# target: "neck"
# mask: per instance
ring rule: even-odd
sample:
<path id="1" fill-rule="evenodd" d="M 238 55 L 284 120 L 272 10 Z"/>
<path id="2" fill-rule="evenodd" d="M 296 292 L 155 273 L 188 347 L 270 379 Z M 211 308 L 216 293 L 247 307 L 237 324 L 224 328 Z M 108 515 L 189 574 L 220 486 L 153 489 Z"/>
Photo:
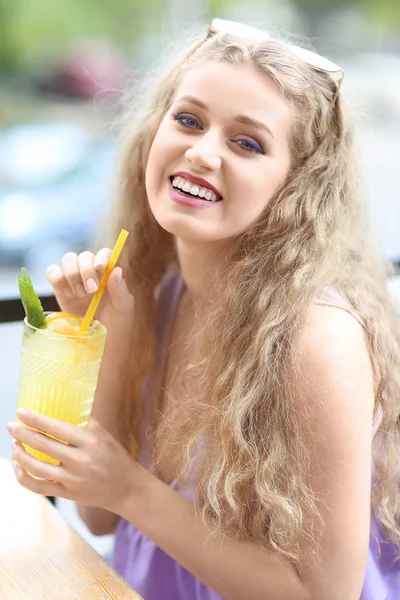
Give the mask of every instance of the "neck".
<path id="1" fill-rule="evenodd" d="M 210 291 L 217 286 L 217 282 L 223 273 L 226 267 L 226 263 L 225 258 L 227 245 L 226 241 L 213 244 L 197 244 L 190 243 L 180 238 L 176 238 L 176 246 L 180 268 L 186 287 L 187 293 L 194 308 L 204 306 L 204 302 L 208 297 L 212 298 L 213 294 L 209 295 Z"/>

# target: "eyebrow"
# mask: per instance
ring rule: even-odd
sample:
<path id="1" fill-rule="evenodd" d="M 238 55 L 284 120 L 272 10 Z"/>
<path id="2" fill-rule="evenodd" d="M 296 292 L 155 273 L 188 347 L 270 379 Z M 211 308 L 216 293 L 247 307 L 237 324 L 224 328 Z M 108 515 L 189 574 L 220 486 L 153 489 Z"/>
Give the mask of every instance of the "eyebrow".
<path id="1" fill-rule="evenodd" d="M 274 140 L 275 138 L 270 128 L 264 123 L 251 117 L 244 115 L 240 114 L 235 117 L 235 121 L 245 125 L 249 125 L 259 129 L 264 129 Z M 208 112 L 208 108 L 207 105 L 197 98 L 188 94 L 177 99 L 177 101 L 187 101 L 192 103 L 198 106 L 204 110 Z"/>

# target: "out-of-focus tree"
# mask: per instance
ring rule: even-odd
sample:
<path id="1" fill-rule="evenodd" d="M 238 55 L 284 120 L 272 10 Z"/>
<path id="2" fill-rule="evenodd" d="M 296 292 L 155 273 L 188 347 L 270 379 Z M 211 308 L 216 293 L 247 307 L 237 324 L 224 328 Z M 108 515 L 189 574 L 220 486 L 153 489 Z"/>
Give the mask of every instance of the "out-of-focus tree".
<path id="1" fill-rule="evenodd" d="M 25 0 L 0 0 L 0 69 L 6 70 L 10 69 L 29 68 L 45 57 L 56 56 L 73 39 L 92 37 L 107 37 L 122 47 L 128 48 L 145 29 L 156 30 L 160 25 L 164 4 L 162 0 L 90 0 L 68 0 L 68 2 L 59 2 L 52 0 L 36 0 L 29 2 Z"/>
<path id="2" fill-rule="evenodd" d="M 103 37 L 115 42 L 120 48 L 130 50 L 141 37 L 147 35 L 154 37 L 165 33 L 165 26 L 170 27 L 176 22 L 180 28 L 182 20 L 203 17 L 207 20 L 211 16 L 227 16 L 235 5 L 243 4 L 244 0 L 159 0 L 11 0 L 0 0 L 0 71 L 16 69 L 29 69 L 63 52 L 71 40 L 92 37 Z M 343 10 L 353 8 L 362 12 L 374 23 L 388 32 L 400 31 L 400 15 L 399 0 L 291 0 L 293 4 L 304 16 L 304 25 L 312 32 L 318 30 L 318 26 L 329 16 Z"/>
<path id="3" fill-rule="evenodd" d="M 232 6 L 240 0 L 157 0 L 69 0 L 65 2 L 54 0 L 0 0 L 0 70 L 28 69 L 39 64 L 44 59 L 54 58 L 65 49 L 71 40 L 90 37 L 105 37 L 114 42 L 123 49 L 130 49 L 142 35 L 158 35 L 165 34 L 165 25 L 172 26 L 173 22 L 180 24 L 184 20 L 190 23 L 191 18 L 207 20 L 211 16 L 227 14 Z"/>
<path id="4" fill-rule="evenodd" d="M 312 28 L 328 16 L 341 10 L 352 8 L 357 9 L 364 14 L 367 19 L 390 31 L 400 31 L 400 9 L 399 0 L 292 0 L 292 2 L 305 16 L 310 28 Z"/>
<path id="5" fill-rule="evenodd" d="M 398 0 L 381 0 L 380 2 L 376 0 L 362 0 L 367 12 L 372 19 L 377 19 L 380 24 L 389 30 L 400 32 L 400 5 Z"/>

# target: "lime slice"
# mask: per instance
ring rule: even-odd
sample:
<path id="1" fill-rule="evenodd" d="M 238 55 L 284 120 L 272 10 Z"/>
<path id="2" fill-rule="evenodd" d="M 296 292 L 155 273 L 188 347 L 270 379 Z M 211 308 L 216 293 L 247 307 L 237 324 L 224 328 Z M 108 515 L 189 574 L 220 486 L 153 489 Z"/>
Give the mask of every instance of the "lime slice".
<path id="1" fill-rule="evenodd" d="M 21 268 L 22 277 L 17 276 L 17 281 L 23 306 L 26 314 L 27 322 L 33 327 L 40 329 L 45 329 L 47 325 L 43 308 L 39 298 L 36 293 L 31 280 L 25 268 Z"/>

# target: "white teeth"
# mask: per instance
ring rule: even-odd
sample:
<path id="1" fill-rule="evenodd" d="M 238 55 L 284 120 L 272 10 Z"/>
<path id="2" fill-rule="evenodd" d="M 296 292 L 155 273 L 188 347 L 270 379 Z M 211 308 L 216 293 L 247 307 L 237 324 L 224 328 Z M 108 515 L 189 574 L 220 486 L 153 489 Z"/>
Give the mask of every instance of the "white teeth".
<path id="1" fill-rule="evenodd" d="M 184 180 L 178 177 L 177 177 L 173 179 L 172 183 L 173 187 L 178 188 L 182 188 L 184 184 Z"/>
<path id="2" fill-rule="evenodd" d="M 186 180 L 182 177 L 175 177 L 172 181 L 173 187 L 180 189 L 184 192 L 189 193 L 194 196 L 200 197 L 212 202 L 217 202 L 217 197 L 215 193 L 208 189 L 200 186 L 196 184 L 193 184 Z"/>

